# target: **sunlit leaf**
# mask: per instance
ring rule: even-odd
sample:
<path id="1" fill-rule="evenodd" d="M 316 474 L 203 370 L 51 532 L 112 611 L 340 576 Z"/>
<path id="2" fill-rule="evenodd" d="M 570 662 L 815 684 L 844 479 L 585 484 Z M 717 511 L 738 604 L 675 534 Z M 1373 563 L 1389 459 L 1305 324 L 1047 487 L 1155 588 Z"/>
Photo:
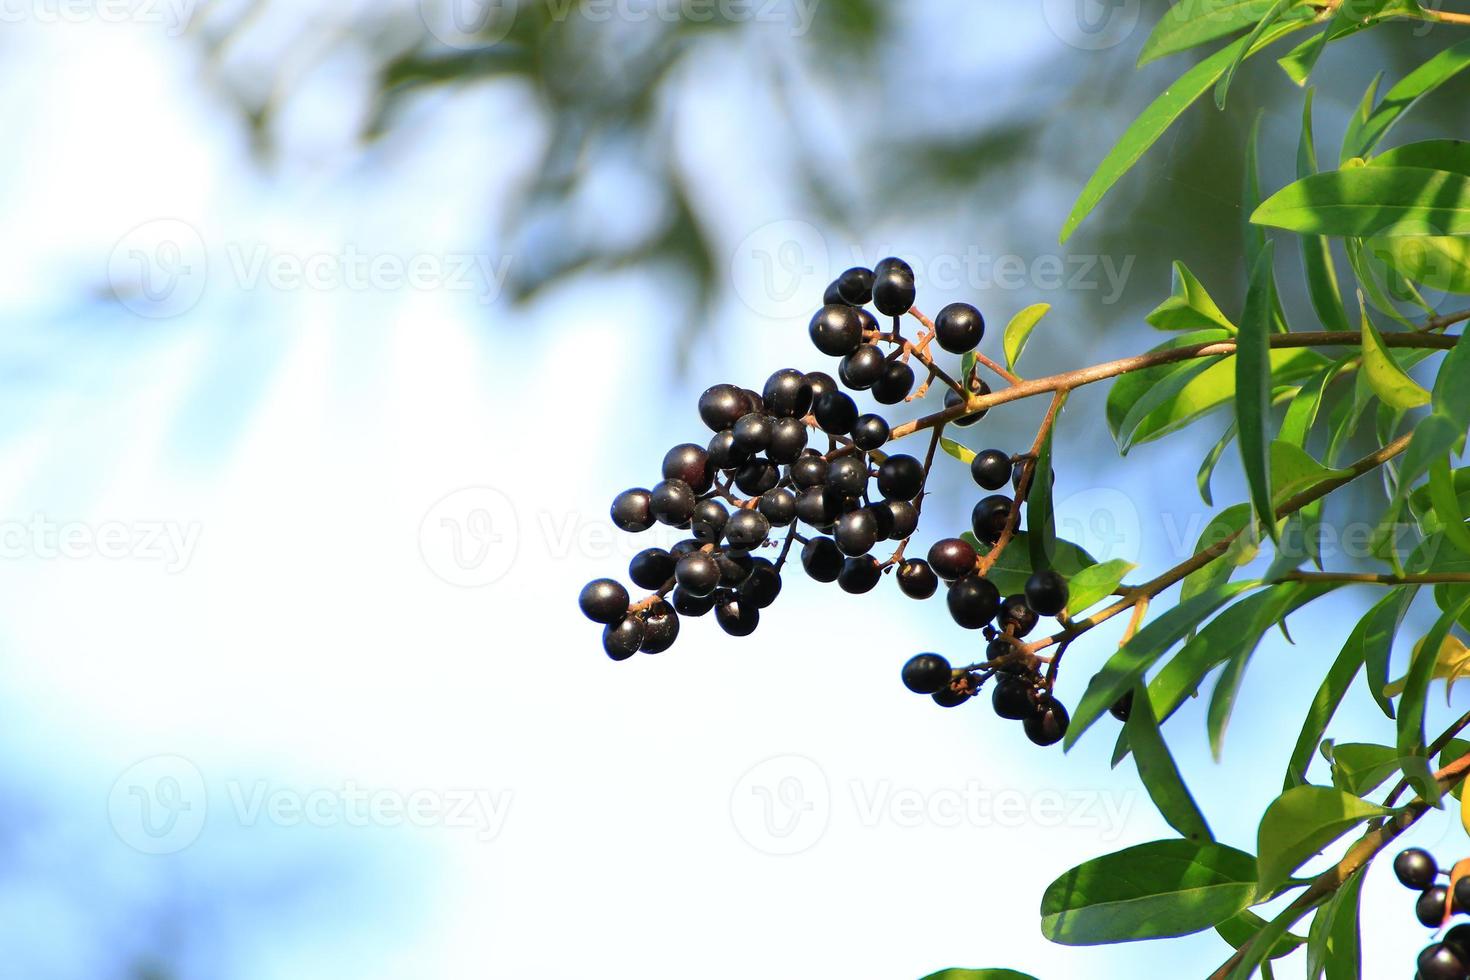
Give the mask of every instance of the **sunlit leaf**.
<path id="1" fill-rule="evenodd" d="M 1362 822 L 1390 812 L 1384 808 L 1332 787 L 1305 785 L 1288 789 L 1267 808 L 1258 830 L 1259 897 L 1264 899 L 1285 883 L 1294 871 L 1332 842 Z"/>
<path id="2" fill-rule="evenodd" d="M 1017 363 L 1024 350 L 1034 328 L 1050 309 L 1050 303 L 1036 303 L 1025 308 L 1016 314 L 1007 325 L 1003 337 L 1003 346 L 1007 368 L 1014 371 Z"/>
<path id="3" fill-rule="evenodd" d="M 1250 217 L 1255 223 L 1307 234 L 1362 237 L 1424 234 L 1427 227 L 1449 235 L 1470 234 L 1470 176 L 1419 167 L 1373 167 L 1356 167 L 1316 174 L 1297 180 L 1268 197 Z"/>

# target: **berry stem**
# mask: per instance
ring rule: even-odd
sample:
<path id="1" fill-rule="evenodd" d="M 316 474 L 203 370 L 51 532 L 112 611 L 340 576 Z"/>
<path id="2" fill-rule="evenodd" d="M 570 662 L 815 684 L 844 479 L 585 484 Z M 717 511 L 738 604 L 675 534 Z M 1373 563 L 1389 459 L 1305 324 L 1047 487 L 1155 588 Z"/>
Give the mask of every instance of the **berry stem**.
<path id="1" fill-rule="evenodd" d="M 982 577 L 989 572 L 1013 538 L 1019 526 L 1021 506 L 1029 492 L 1031 480 L 1035 470 L 1036 460 L 1047 437 L 1053 428 L 1067 396 L 1067 391 L 1058 390 L 1054 394 L 1046 414 L 1041 423 L 1030 450 L 1026 455 L 1021 478 L 1018 482 L 1012 507 L 1004 529 L 995 546 L 977 560 L 976 570 Z"/>

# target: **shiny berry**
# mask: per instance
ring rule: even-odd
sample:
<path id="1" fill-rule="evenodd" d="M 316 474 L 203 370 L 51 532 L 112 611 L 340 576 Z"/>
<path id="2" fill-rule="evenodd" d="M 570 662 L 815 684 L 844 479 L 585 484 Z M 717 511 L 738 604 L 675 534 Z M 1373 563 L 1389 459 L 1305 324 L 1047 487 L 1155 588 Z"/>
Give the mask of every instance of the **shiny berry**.
<path id="1" fill-rule="evenodd" d="M 677 639 L 680 629 L 680 617 L 667 602 L 660 600 L 644 614 L 645 631 L 640 650 L 648 654 L 656 654 L 668 650 Z"/>
<path id="2" fill-rule="evenodd" d="M 839 515 L 838 507 L 841 495 L 827 487 L 815 487 L 803 491 L 797 498 L 796 511 L 798 519 L 814 528 L 825 529 L 832 526 Z"/>
<path id="3" fill-rule="evenodd" d="M 871 512 L 866 509 L 860 509 L 848 513 L 839 518 L 834 536 L 838 546 L 846 555 L 853 556 L 866 555 L 873 547 L 879 538 L 877 521 Z"/>
<path id="4" fill-rule="evenodd" d="M 716 606 L 715 615 L 717 623 L 724 632 L 735 637 L 745 637 L 750 635 L 758 628 L 760 617 L 759 609 L 753 604 L 743 603 L 738 599 L 732 599 Z"/>
<path id="5" fill-rule="evenodd" d="M 811 388 L 813 405 L 822 394 L 840 391 L 840 387 L 835 379 L 826 373 L 818 371 L 816 372 L 808 372 L 805 376 L 805 382 Z"/>
<path id="6" fill-rule="evenodd" d="M 824 392 L 814 401 L 813 414 L 822 430 L 828 434 L 841 435 L 850 432 L 859 415 L 858 407 L 850 395 L 840 391 Z"/>
<path id="7" fill-rule="evenodd" d="M 980 311 L 970 304 L 959 302 L 945 306 L 934 319 L 935 338 L 941 348 L 951 353 L 960 354 L 972 351 L 978 346 L 984 335 L 985 323 Z"/>
<path id="8" fill-rule="evenodd" d="M 789 526 L 796 518 L 796 497 L 791 491 L 784 489 L 771 489 L 760 497 L 758 507 L 760 514 L 764 516 L 772 526 L 781 527 Z"/>
<path id="9" fill-rule="evenodd" d="M 891 429 L 885 419 L 875 414 L 864 414 L 856 420 L 850 434 L 855 446 L 865 451 L 877 450 L 888 441 Z"/>
<path id="10" fill-rule="evenodd" d="M 783 582 L 780 574 L 772 563 L 765 559 L 754 559 L 754 563 L 750 576 L 740 586 L 738 592 L 740 601 L 755 608 L 765 608 L 773 604 L 780 594 Z"/>
<path id="11" fill-rule="evenodd" d="M 880 502 L 863 508 L 872 515 L 876 523 L 878 536 L 878 540 L 884 540 L 891 537 L 894 525 L 894 517 L 886 502 Z"/>
<path id="12" fill-rule="evenodd" d="M 1029 606 L 1024 595 L 1009 595 L 1000 605 L 1000 612 L 996 614 L 996 625 L 1012 636 L 1021 637 L 1032 631 L 1041 617 L 1036 615 L 1036 611 Z"/>
<path id="13" fill-rule="evenodd" d="M 1422 892 L 1433 884 L 1438 874 L 1438 867 L 1433 857 L 1427 851 L 1417 848 L 1410 848 L 1399 853 L 1394 859 L 1393 869 L 1401 885 Z"/>
<path id="14" fill-rule="evenodd" d="M 901 669 L 901 679 L 907 689 L 917 694 L 933 694 L 950 686 L 952 675 L 952 668 L 948 660 L 940 655 L 932 653 L 921 653 L 908 660 Z"/>
<path id="15" fill-rule="evenodd" d="M 862 306 L 872 301 L 873 295 L 874 272 L 864 267 L 854 267 L 843 272 L 834 282 L 834 286 L 844 302 L 853 306 Z"/>
<path id="16" fill-rule="evenodd" d="M 1436 884 L 1424 891 L 1416 902 L 1416 915 L 1421 924 L 1429 928 L 1439 928 L 1444 920 L 1448 896 L 1448 892 L 1445 886 Z"/>
<path id="17" fill-rule="evenodd" d="M 876 559 L 869 555 L 850 557 L 845 561 L 838 578 L 838 585 L 844 591 L 851 594 L 863 594 L 871 591 L 878 583 L 881 577 L 881 568 Z"/>
<path id="18" fill-rule="evenodd" d="M 990 409 L 986 408 L 974 413 L 963 416 L 955 420 L 954 424 L 964 427 L 972 425 L 984 418 Z M 978 379 L 972 379 L 968 389 L 975 395 L 982 396 L 991 394 L 991 390 L 988 384 Z M 944 409 L 949 410 L 962 405 L 962 398 L 951 388 L 946 391 L 944 402 Z"/>
<path id="19" fill-rule="evenodd" d="M 714 471 L 710 464 L 706 449 L 693 444 L 681 444 L 670 449 L 664 458 L 662 465 L 662 474 L 665 479 L 677 479 L 686 482 L 697 493 L 704 493 L 713 485 Z"/>
<path id="20" fill-rule="evenodd" d="M 711 466 L 715 469 L 726 471 L 737 468 L 748 460 L 751 454 L 739 449 L 735 446 L 733 432 L 729 430 L 718 432 L 708 444 L 707 451 Z"/>
<path id="21" fill-rule="evenodd" d="M 873 302 L 879 312 L 887 316 L 899 316 L 907 312 L 912 306 L 916 297 L 915 276 L 909 264 L 898 258 L 885 258 L 874 267 Z"/>
<path id="22" fill-rule="evenodd" d="M 954 581 L 968 574 L 974 570 L 978 557 L 974 547 L 961 538 L 950 538 L 939 541 L 932 546 L 928 554 L 928 562 L 939 577 L 947 581 Z"/>
<path id="23" fill-rule="evenodd" d="M 900 589 L 907 596 L 914 599 L 923 600 L 932 597 L 938 589 L 938 577 L 928 563 L 921 559 L 911 559 L 905 561 L 898 569 L 897 578 Z"/>
<path id="24" fill-rule="evenodd" d="M 823 293 L 823 305 L 848 305 L 842 295 L 840 289 L 840 284 L 835 280 L 828 284 Z"/>
<path id="25" fill-rule="evenodd" d="M 716 432 L 730 428 L 743 415 L 749 410 L 742 389 L 736 386 L 727 384 L 719 384 L 709 388 L 699 397 L 698 410 L 701 418 L 707 427 Z"/>
<path id="26" fill-rule="evenodd" d="M 820 455 L 804 455 L 797 458 L 789 467 L 788 474 L 793 484 L 801 490 L 825 485 L 829 467 L 828 461 Z"/>
<path id="27" fill-rule="evenodd" d="M 701 552 L 688 555 L 680 559 L 676 566 L 675 577 L 679 587 L 696 596 L 705 596 L 711 594 L 720 582 L 721 572 L 718 564 L 713 556 Z"/>
<path id="28" fill-rule="evenodd" d="M 583 614 L 593 621 L 606 625 L 616 623 L 626 616 L 629 608 L 629 596 L 625 587 L 612 579 L 599 579 L 587 584 L 579 594 L 579 605 Z"/>
<path id="29" fill-rule="evenodd" d="M 614 499 L 610 512 L 611 519 L 615 526 L 624 531 L 634 533 L 645 531 L 652 527 L 655 522 L 650 506 L 651 494 L 649 490 L 641 488 L 634 488 L 622 492 Z"/>
<path id="30" fill-rule="evenodd" d="M 761 453 L 769 446 L 774 428 L 774 420 L 762 414 L 753 412 L 741 417 L 734 425 L 733 432 L 735 448 L 749 454 Z"/>
<path id="31" fill-rule="evenodd" d="M 1068 599 L 1068 589 L 1066 581 L 1060 574 L 1052 570 L 1044 570 L 1033 573 L 1025 585 L 1025 593 L 1028 604 L 1039 614 L 1045 616 L 1056 616 L 1065 610 Z"/>
<path id="32" fill-rule="evenodd" d="M 931 695 L 933 701 L 941 707 L 950 708 L 959 706 L 968 701 L 972 696 L 970 692 L 957 690 L 952 687 L 947 687 Z"/>
<path id="33" fill-rule="evenodd" d="M 650 548 L 640 552 L 630 561 L 629 570 L 630 578 L 637 587 L 647 590 L 658 590 L 674 577 L 675 561 L 668 551 L 660 548 Z"/>
<path id="34" fill-rule="evenodd" d="M 1014 465 L 1012 470 L 1011 481 L 1013 487 L 1019 492 L 1022 480 L 1030 466 L 1030 460 L 1019 460 Z M 1054 464 L 1050 471 L 1050 484 L 1054 487 L 1056 478 L 1056 470 Z"/>
<path id="35" fill-rule="evenodd" d="M 758 497 L 779 484 L 780 478 L 780 468 L 764 458 L 757 458 L 749 461 L 740 467 L 736 474 L 735 483 L 740 492 L 750 497 Z"/>
<path id="36" fill-rule="evenodd" d="M 1049 746 L 1057 743 L 1065 737 L 1070 719 L 1067 711 L 1060 701 L 1046 694 L 1041 699 L 1036 712 L 1023 720 L 1023 727 L 1028 738 L 1034 743 L 1040 746 Z"/>
<path id="37" fill-rule="evenodd" d="M 799 419 L 809 413 L 813 397 L 811 384 L 804 373 L 788 368 L 774 372 L 766 382 L 762 394 L 767 411 L 773 416 Z"/>
<path id="38" fill-rule="evenodd" d="M 885 506 L 892 518 L 893 525 L 889 533 L 889 537 L 894 540 L 904 540 L 912 536 L 917 528 L 919 520 L 919 514 L 915 505 L 907 501 L 888 501 Z"/>
<path id="39" fill-rule="evenodd" d="M 1452 891 L 1453 902 L 1456 912 L 1470 912 L 1470 878 L 1461 878 L 1455 885 Z"/>
<path id="40" fill-rule="evenodd" d="M 696 497 L 691 487 L 682 480 L 665 480 L 656 485 L 651 492 L 650 505 L 653 516 L 662 524 L 677 527 L 683 525 L 691 519 L 696 503 Z"/>
<path id="41" fill-rule="evenodd" d="M 717 542 L 721 538 L 728 519 L 728 510 L 717 500 L 698 500 L 691 516 L 691 529 L 694 537 L 701 542 Z"/>
<path id="42" fill-rule="evenodd" d="M 1004 487 L 1011 477 L 1012 465 L 1009 455 L 997 449 L 988 449 L 977 454 L 971 464 L 972 479 L 985 490 L 996 491 Z"/>
<path id="43" fill-rule="evenodd" d="M 919 492 L 923 485 L 924 477 L 923 467 L 919 460 L 909 455 L 895 455 L 889 457 L 878 467 L 877 478 L 878 489 L 884 498 L 890 500 L 912 500 Z"/>
<path id="44" fill-rule="evenodd" d="M 977 539 L 987 544 L 995 544 L 1002 536 L 1011 518 L 1013 507 L 1012 498 L 997 494 L 985 497 L 974 506 L 971 517 L 972 531 Z"/>
<path id="45" fill-rule="evenodd" d="M 847 496 L 859 496 L 866 492 L 869 478 L 868 468 L 865 459 L 855 456 L 843 456 L 830 462 L 827 481 L 828 487 Z"/>
<path id="46" fill-rule="evenodd" d="M 863 325 L 856 309 L 846 304 L 828 304 L 815 314 L 809 323 L 809 334 L 813 343 L 823 354 L 840 357 L 849 354 L 862 343 Z"/>
<path id="47" fill-rule="evenodd" d="M 1111 705 L 1109 710 L 1113 717 L 1122 722 L 1127 722 L 1130 718 L 1135 693 L 1131 690 L 1126 692 Z"/>
<path id="48" fill-rule="evenodd" d="M 1449 930 L 1442 940 L 1444 944 L 1454 950 L 1461 960 L 1470 963 L 1470 924 L 1460 924 Z"/>
<path id="49" fill-rule="evenodd" d="M 912 367 L 898 359 L 890 359 L 885 362 L 883 374 L 874 384 L 871 389 L 872 396 L 879 404 L 894 405 L 905 401 L 913 390 L 916 379 Z"/>
<path id="50" fill-rule="evenodd" d="M 795 461 L 807 447 L 808 439 L 808 427 L 798 418 L 779 418 L 774 424 L 771 434 L 767 455 L 771 461 L 780 464 L 789 464 Z"/>
<path id="51" fill-rule="evenodd" d="M 1021 720 L 1032 716 L 1035 712 L 1036 706 L 1032 696 L 1031 685 L 1017 678 L 1008 676 L 999 678 L 992 692 L 992 708 L 998 716 L 1010 720 Z"/>
<path id="52" fill-rule="evenodd" d="M 807 574 L 816 581 L 829 583 L 836 581 L 841 572 L 845 557 L 832 538 L 818 537 L 809 540 L 803 548 L 801 559 L 803 567 Z"/>
<path id="53" fill-rule="evenodd" d="M 737 588 L 745 582 L 754 571 L 754 560 L 750 555 L 727 552 L 723 552 L 716 555 L 716 559 L 721 571 L 721 585 L 726 588 Z"/>
<path id="54" fill-rule="evenodd" d="M 947 603 L 952 617 L 957 624 L 966 629 L 980 629 L 992 621 L 1000 606 L 1000 595 L 995 585 L 977 574 L 970 574 L 956 581 L 949 589 Z"/>
<path id="55" fill-rule="evenodd" d="M 607 625 L 603 633 L 603 648 L 607 655 L 614 661 L 626 660 L 638 652 L 645 633 L 645 623 L 636 616 L 629 616 L 614 624 Z"/>
<path id="56" fill-rule="evenodd" d="M 676 587 L 670 597 L 673 608 L 680 616 L 684 616 L 697 618 L 706 615 L 715 605 L 718 592 L 714 591 L 704 595 L 696 595 L 681 587 Z"/>
<path id="57" fill-rule="evenodd" d="M 1447 943 L 1439 943 L 1428 947 L 1421 951 L 1417 959 L 1418 975 L 1425 980 L 1465 980 L 1469 967 L 1456 949 Z"/>
<path id="58" fill-rule="evenodd" d="M 739 550 L 748 550 L 757 547 L 765 541 L 770 533 L 770 521 L 758 511 L 747 509 L 739 509 L 730 517 L 725 530 L 726 539 L 732 548 Z"/>
<path id="59" fill-rule="evenodd" d="M 863 344 L 841 361 L 839 367 L 839 377 L 847 387 L 860 390 L 869 389 L 882 378 L 885 370 L 886 360 L 882 352 L 873 344 Z"/>

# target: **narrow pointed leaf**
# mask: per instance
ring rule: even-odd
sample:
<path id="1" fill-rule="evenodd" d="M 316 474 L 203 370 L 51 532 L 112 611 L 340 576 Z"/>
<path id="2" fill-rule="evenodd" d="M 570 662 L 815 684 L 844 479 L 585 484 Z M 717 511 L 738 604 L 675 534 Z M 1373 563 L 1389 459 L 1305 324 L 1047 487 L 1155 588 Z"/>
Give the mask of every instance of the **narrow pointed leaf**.
<path id="1" fill-rule="evenodd" d="M 1008 323 L 1003 336 L 1003 347 L 1007 368 L 1014 371 L 1017 363 L 1024 350 L 1034 328 L 1050 309 L 1050 303 L 1035 303 L 1021 310 Z"/>
<path id="2" fill-rule="evenodd" d="M 1259 519 L 1274 540 L 1276 534 L 1276 522 L 1272 502 L 1268 426 L 1272 382 L 1269 341 L 1274 281 L 1272 265 L 1274 249 L 1269 242 L 1257 259 L 1252 273 L 1239 335 L 1236 357 L 1236 410 L 1238 441 L 1252 501 Z"/>
<path id="3" fill-rule="evenodd" d="M 1430 229 L 1445 235 L 1470 234 L 1470 176 L 1419 167 L 1358 167 L 1312 175 L 1288 185 L 1266 199 L 1251 216 L 1251 222 L 1306 234 L 1364 237 L 1425 234 Z"/>
<path id="4" fill-rule="evenodd" d="M 1389 813 L 1387 809 L 1332 787 L 1304 785 L 1287 790 L 1269 806 L 1262 819 L 1258 832 L 1259 897 L 1264 899 L 1286 882 L 1292 873 L 1334 841 L 1362 822 Z"/>
<path id="5" fill-rule="evenodd" d="M 1184 782 L 1176 764 L 1162 737 L 1145 688 L 1141 685 L 1135 689 L 1132 709 L 1126 728 L 1140 778 L 1159 812 L 1170 825 L 1185 838 L 1197 844 L 1214 840 L 1213 834 L 1206 820 Z"/>

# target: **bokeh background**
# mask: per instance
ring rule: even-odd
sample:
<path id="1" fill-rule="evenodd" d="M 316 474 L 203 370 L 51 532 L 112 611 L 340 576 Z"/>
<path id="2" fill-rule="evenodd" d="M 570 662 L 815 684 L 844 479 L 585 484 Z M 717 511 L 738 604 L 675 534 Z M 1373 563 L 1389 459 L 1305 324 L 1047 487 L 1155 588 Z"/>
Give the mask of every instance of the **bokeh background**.
<path id="1" fill-rule="evenodd" d="M 1225 113 L 1196 106 L 1063 249 L 1055 237 L 1076 190 L 1130 117 L 1190 59 L 1132 68 L 1162 2 L 1058 0 L 1004 6 L 945 0 L 546 0 L 542 2 L 27 0 L 5 6 L 0 95 L 0 299 L 4 312 L 0 462 L 0 975 L 29 978 L 624 977 L 915 978 L 945 966 L 1012 966 L 1042 977 L 1204 976 L 1229 950 L 1212 934 L 1142 947 L 1071 951 L 1042 941 L 1035 912 L 1046 883 L 1087 856 L 1167 835 L 1128 766 L 1110 771 L 1107 724 L 1070 755 L 1038 750 L 981 704 L 945 712 L 898 686 L 898 665 L 922 648 L 964 658 L 977 640 L 889 586 L 861 601 L 794 577 L 754 638 L 735 642 L 699 620 L 668 655 L 611 664 L 573 604 L 577 588 L 654 542 L 615 534 L 605 512 L 616 490 L 653 481 L 665 447 L 701 435 L 693 400 L 717 380 L 757 384 L 779 366 L 832 370 L 805 340 L 805 323 L 832 274 L 896 252 L 917 268 L 922 309 L 972 300 L 997 328 L 1030 302 L 1054 304 L 1022 366 L 1035 375 L 1141 350 L 1158 340 L 1141 316 L 1167 292 L 1169 261 L 1186 260 L 1227 310 L 1239 310 L 1242 143 L 1258 106 L 1267 187 L 1290 178 L 1301 95 L 1266 59 L 1245 68 Z M 1185 555 L 1206 518 L 1192 476 L 1224 419 L 1118 459 L 1101 419 L 1102 387 L 1075 397 L 1057 435 L 1059 529 L 1096 553 L 1160 569 Z M 1348 590 L 1293 617 L 1294 646 L 1270 637 L 1248 679 L 1222 765 L 1210 764 L 1198 705 L 1168 726 L 1221 839 L 1252 850 L 1256 817 L 1275 793 L 1302 707 L 1368 593 Z M 1327 145 L 1375 71 L 1397 77 L 1447 38 L 1404 26 L 1376 30 L 1332 48 L 1318 70 L 1318 131 Z M 1366 886 L 1368 977 L 1405 975 L 1424 940 L 1407 896 L 1381 869 Z M 951 462 L 926 510 L 919 546 L 964 526 L 975 489 Z M 1013 404 L 965 435 L 976 446 L 1025 447 L 1042 406 Z M 1073 701 L 1117 637 L 1104 629 L 1070 654 L 1060 693 Z M 1451 85 L 1399 134 L 1451 131 L 1468 90 Z M 1388 740 L 1388 725 L 1358 690 L 1341 722 L 1352 738 Z M 1449 861 L 1463 848 L 1451 817 L 1431 817 L 1418 835 Z M 1230 455 L 1216 478 L 1217 500 L 1244 499 Z M 1289 303 L 1299 295 L 1290 254 L 1280 268 Z"/>

